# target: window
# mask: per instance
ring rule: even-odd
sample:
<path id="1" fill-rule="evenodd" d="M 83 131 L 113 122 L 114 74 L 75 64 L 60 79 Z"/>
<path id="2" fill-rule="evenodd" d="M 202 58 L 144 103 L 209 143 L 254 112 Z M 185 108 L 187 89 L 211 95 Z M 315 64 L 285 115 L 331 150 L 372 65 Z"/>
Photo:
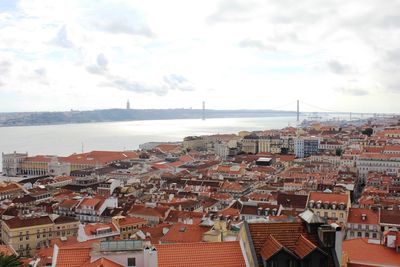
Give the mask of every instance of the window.
<path id="1" fill-rule="evenodd" d="M 362 233 L 361 232 L 357 232 L 357 236 L 360 237 L 362 237 Z"/>
<path id="2" fill-rule="evenodd" d="M 377 238 L 377 234 L 375 233 L 373 233 L 372 236 L 373 238 Z"/>
<path id="3" fill-rule="evenodd" d="M 352 231 L 350 231 L 350 237 L 354 237 L 354 232 Z"/>
<path id="4" fill-rule="evenodd" d="M 127 266 L 131 267 L 132 266 L 136 266 L 136 259 L 134 258 L 128 258 L 127 261 Z"/>
<path id="5" fill-rule="evenodd" d="M 369 238 L 369 232 L 365 232 L 365 237 L 368 238 Z"/>
<path id="6" fill-rule="evenodd" d="M 340 218 L 344 218 L 343 213 L 340 213 Z"/>

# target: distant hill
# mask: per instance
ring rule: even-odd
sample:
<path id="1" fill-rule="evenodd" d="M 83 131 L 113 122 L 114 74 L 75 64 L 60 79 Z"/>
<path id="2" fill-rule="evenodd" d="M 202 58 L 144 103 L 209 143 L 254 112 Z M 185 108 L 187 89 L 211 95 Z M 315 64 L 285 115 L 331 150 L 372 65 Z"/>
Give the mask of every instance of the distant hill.
<path id="1" fill-rule="evenodd" d="M 41 125 L 78 123 L 101 122 L 144 120 L 155 120 L 178 119 L 201 119 L 203 116 L 203 111 L 200 109 L 118 109 L 105 109 L 103 110 L 81 111 L 55 112 L 31 112 L 9 113 L 0 113 L 0 126 L 18 126 Z M 206 118 L 232 118 L 255 117 L 293 116 L 297 113 L 293 111 L 254 110 L 205 110 Z"/>

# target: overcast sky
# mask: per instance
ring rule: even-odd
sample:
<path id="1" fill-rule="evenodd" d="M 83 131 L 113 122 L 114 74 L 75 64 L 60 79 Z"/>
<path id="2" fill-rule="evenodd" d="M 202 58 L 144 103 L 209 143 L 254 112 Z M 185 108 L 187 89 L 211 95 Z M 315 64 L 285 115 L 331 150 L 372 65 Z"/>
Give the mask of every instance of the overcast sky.
<path id="1" fill-rule="evenodd" d="M 133 108 L 201 108 L 201 102 L 205 99 L 207 108 L 222 109 L 254 108 L 295 110 L 295 99 L 301 100 L 301 109 L 310 111 L 319 108 L 358 112 L 400 112 L 400 0 L 318 1 L 314 0 L 242 0 L 196 0 L 144 0 L 140 1 L 126 0 L 0 0 L 0 112 L 113 108 L 123 108 L 129 98 Z"/>

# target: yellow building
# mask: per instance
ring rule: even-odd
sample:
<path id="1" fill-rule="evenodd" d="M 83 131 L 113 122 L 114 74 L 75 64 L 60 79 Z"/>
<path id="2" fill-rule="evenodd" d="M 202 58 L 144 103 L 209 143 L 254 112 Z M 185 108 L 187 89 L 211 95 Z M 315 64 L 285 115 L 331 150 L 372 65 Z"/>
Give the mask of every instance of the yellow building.
<path id="1" fill-rule="evenodd" d="M 112 222 L 119 230 L 121 239 L 128 239 L 134 234 L 138 231 L 138 229 L 146 225 L 147 225 L 147 221 L 145 219 L 133 217 L 117 216 L 116 216 L 112 218 Z"/>
<path id="2" fill-rule="evenodd" d="M 53 216 L 46 215 L 44 216 L 18 217 L 2 221 L 2 240 L 5 244 L 10 246 L 21 256 L 33 256 L 36 250 L 42 248 L 49 247 L 51 239 L 64 237 L 75 236 L 77 235 L 79 221 L 71 218 L 58 216 L 59 215 Z"/>
<path id="3" fill-rule="evenodd" d="M 315 192 L 310 192 L 308 198 L 307 203 L 307 207 L 313 210 L 314 213 L 321 217 L 328 219 L 333 220 L 340 223 L 347 223 L 348 213 L 349 209 L 351 205 L 350 195 L 348 193 L 342 194 L 335 193 Z"/>

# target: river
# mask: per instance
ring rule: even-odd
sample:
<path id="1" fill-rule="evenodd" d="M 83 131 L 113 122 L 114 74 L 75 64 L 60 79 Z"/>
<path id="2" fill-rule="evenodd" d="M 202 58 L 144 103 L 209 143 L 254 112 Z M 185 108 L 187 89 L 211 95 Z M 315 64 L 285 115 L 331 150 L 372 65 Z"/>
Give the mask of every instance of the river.
<path id="1" fill-rule="evenodd" d="M 295 127 L 296 121 L 296 117 L 266 117 L 262 118 L 223 118 L 202 120 L 198 119 L 160 120 L 133 121 L 77 124 L 34 126 L 0 127 L 0 152 L 9 153 L 14 151 L 21 152 L 27 152 L 31 155 L 41 154 L 46 155 L 58 155 L 62 156 L 82 152 L 82 146 L 84 151 L 99 150 L 126 150 L 137 149 L 139 145 L 146 142 L 157 141 L 163 142 L 170 141 L 181 141 L 185 136 L 194 135 L 202 135 L 224 133 L 237 133 L 243 130 L 253 131 L 254 130 L 280 129 L 290 125 Z"/>

